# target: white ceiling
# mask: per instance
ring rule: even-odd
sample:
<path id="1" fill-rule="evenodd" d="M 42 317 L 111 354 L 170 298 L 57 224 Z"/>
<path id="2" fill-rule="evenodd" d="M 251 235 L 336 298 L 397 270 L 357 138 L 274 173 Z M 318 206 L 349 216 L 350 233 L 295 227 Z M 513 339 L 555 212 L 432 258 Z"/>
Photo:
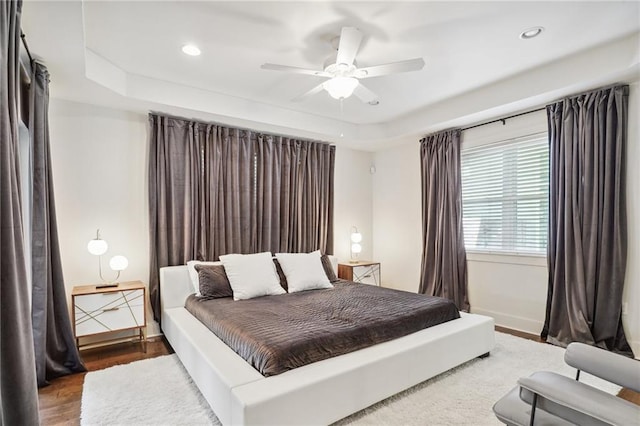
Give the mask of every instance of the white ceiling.
<path id="1" fill-rule="evenodd" d="M 457 124 L 461 125 L 534 106 L 584 87 L 638 78 L 639 60 L 640 2 L 299 2 L 69 1 L 26 1 L 23 8 L 22 25 L 32 52 L 45 60 L 52 75 L 51 94 L 55 97 L 144 112 L 150 109 L 291 134 L 328 140 L 363 149 L 380 149 L 403 137 Z M 333 51 L 330 41 L 345 26 L 356 26 L 365 36 L 356 58 L 360 67 L 419 57 L 425 58 L 426 66 L 420 71 L 364 80 L 365 85 L 380 95 L 380 104 L 372 107 L 351 96 L 342 106 L 324 92 L 297 104 L 290 100 L 323 81 L 315 76 L 293 75 L 259 69 L 266 62 L 318 69 Z M 543 35 L 531 40 L 519 40 L 519 32 L 534 26 L 544 26 Z M 189 58 L 179 50 L 187 42 L 198 44 L 203 55 Z"/>

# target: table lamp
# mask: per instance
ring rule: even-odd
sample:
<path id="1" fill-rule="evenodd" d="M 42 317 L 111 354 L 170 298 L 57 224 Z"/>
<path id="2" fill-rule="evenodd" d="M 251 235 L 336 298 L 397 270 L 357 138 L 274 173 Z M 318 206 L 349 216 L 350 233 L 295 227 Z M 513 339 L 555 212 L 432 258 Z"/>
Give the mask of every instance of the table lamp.
<path id="1" fill-rule="evenodd" d="M 352 231 L 350 236 L 351 242 L 351 256 L 350 263 L 358 263 L 358 255 L 362 252 L 362 247 L 360 243 L 362 240 L 362 234 L 358 232 L 357 227 L 353 226 Z"/>
<path id="2" fill-rule="evenodd" d="M 117 281 L 120 275 L 121 271 L 125 270 L 128 266 L 128 261 L 126 257 L 119 255 L 112 257 L 109 263 L 111 269 L 117 272 L 115 279 L 111 281 L 107 280 L 103 277 L 101 266 L 101 256 L 106 253 L 108 249 L 108 243 L 100 237 L 99 228 L 96 232 L 96 237 L 88 242 L 87 249 L 92 255 L 98 256 L 99 272 L 99 276 L 103 283 L 96 285 L 96 288 L 111 287 L 119 286 Z"/>

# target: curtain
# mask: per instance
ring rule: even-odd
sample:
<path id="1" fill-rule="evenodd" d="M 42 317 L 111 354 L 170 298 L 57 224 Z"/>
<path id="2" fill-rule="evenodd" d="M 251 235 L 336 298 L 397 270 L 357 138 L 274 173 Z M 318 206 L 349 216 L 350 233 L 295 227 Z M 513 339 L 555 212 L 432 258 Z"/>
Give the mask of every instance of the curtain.
<path id="1" fill-rule="evenodd" d="M 197 258 L 201 244 L 201 239 L 198 230 L 200 226 L 199 204 L 198 199 L 201 176 L 199 165 L 200 135 L 193 123 L 173 118 L 149 114 L 149 195 L 150 227 L 150 278 L 149 282 L 150 300 L 156 321 L 160 321 L 159 267 L 171 265 L 180 265 Z"/>
<path id="2" fill-rule="evenodd" d="M 447 298 L 455 302 L 459 310 L 468 312 L 470 308 L 467 290 L 466 256 L 462 220 L 460 152 L 461 138 L 461 131 L 456 129 L 430 135 L 421 140 L 421 157 L 423 244 L 420 285 L 420 293 Z"/>
<path id="3" fill-rule="evenodd" d="M 33 173 L 32 224 L 32 317 L 38 386 L 45 386 L 48 380 L 75 372 L 86 371 L 77 350 L 69 316 L 59 248 L 51 167 L 48 116 L 49 89 L 49 74 L 45 66 L 33 60 L 29 104 L 29 132 L 31 140 Z"/>
<path id="4" fill-rule="evenodd" d="M 256 232 L 256 251 L 287 252 L 308 252 L 318 249 L 327 254 L 333 254 L 333 199 L 335 156 L 335 147 L 324 143 L 305 141 L 276 136 L 259 135 L 256 160 L 258 225 Z"/>
<path id="5" fill-rule="evenodd" d="M 625 163 L 627 124 L 628 86 L 619 86 L 594 91 L 560 101 L 547 107 L 549 141 L 550 145 L 550 203 L 548 245 L 548 293 L 545 324 L 541 334 L 547 341 L 562 346 L 578 341 L 622 353 L 631 354 L 622 326 L 621 311 L 626 262 L 627 242 Z"/>
<path id="6" fill-rule="evenodd" d="M 26 271 L 19 183 L 18 134 L 19 117 L 18 113 L 20 24 L 22 1 L 2 1 L 0 5 L 0 253 L 0 425 L 37 425 L 39 421 L 37 388 L 32 328 Z"/>
<path id="7" fill-rule="evenodd" d="M 149 198 L 151 237 L 151 272 L 149 285 L 154 318 L 160 320 L 159 267 L 184 264 L 191 259 L 215 260 L 221 255 L 230 253 L 281 252 L 306 252 L 318 249 L 330 255 L 333 251 L 333 176 L 335 160 L 335 148 L 326 143 L 285 138 L 280 136 L 264 135 L 250 130 L 230 128 L 212 123 L 195 122 L 183 119 L 149 114 L 150 163 L 149 168 Z"/>
<path id="8" fill-rule="evenodd" d="M 203 225 L 201 231 L 203 235 L 202 249 L 197 253 L 197 259 L 206 260 L 215 260 L 220 254 L 235 253 L 251 253 L 256 251 L 253 246 L 255 235 L 256 212 L 254 198 L 256 182 L 254 172 L 255 143 L 251 142 L 251 133 L 244 130 L 238 130 L 210 124 L 199 124 L 206 136 L 203 140 L 203 181 L 201 195 L 203 211 Z"/>

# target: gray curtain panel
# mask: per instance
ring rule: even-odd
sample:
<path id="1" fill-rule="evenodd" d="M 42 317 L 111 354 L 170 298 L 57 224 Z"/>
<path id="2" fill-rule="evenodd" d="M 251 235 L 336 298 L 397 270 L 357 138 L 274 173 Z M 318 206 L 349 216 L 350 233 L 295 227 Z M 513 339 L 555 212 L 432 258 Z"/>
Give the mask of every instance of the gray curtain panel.
<path id="1" fill-rule="evenodd" d="M 546 317 L 542 335 L 549 342 L 562 346 L 574 341 L 582 342 L 622 353 L 631 354 L 622 326 L 621 311 L 627 252 L 626 192 L 625 172 L 628 113 L 628 86 L 618 86 L 597 90 L 562 100 L 547 107 L 549 141 L 550 145 L 550 201 L 548 247 L 548 262 L 549 278 Z"/>
<path id="2" fill-rule="evenodd" d="M 203 149 L 203 178 L 201 195 L 202 223 L 201 231 L 202 239 L 200 249 L 196 254 L 195 259 L 208 260 L 215 260 L 219 255 L 231 253 L 255 253 L 255 233 L 257 218 L 257 212 L 255 206 L 255 197 L 256 179 L 254 170 L 256 145 L 249 131 L 208 124 L 200 124 Z"/>
<path id="3" fill-rule="evenodd" d="M 256 231 L 256 251 L 287 252 L 291 253 L 312 251 L 319 249 L 326 254 L 333 254 L 333 215 L 335 147 L 325 143 L 298 140 L 278 136 L 258 135 L 257 152 L 256 156 L 258 225 Z"/>
<path id="4" fill-rule="evenodd" d="M 51 166 L 48 115 L 49 91 L 49 74 L 45 66 L 33 60 L 31 65 L 32 69 L 29 105 L 29 132 L 31 140 L 33 173 L 32 214 L 32 317 L 38 386 L 45 386 L 48 380 L 75 372 L 86 371 L 77 350 L 69 316 L 59 248 Z"/>
<path id="5" fill-rule="evenodd" d="M 160 316 L 158 272 L 160 267 L 185 264 L 189 259 L 215 260 L 221 255 L 230 253 L 281 252 L 304 252 L 319 249 L 325 253 L 333 252 L 333 178 L 335 159 L 335 148 L 326 143 L 291 139 L 278 136 L 264 135 L 250 130 L 230 128 L 211 123 L 195 122 L 178 118 L 149 114 L 150 163 L 149 168 L 149 198 L 151 237 L 151 262 L 150 295 L 156 321 Z"/>
<path id="6" fill-rule="evenodd" d="M 38 401 L 34 350 L 23 237 L 23 223 L 20 196 L 18 151 L 19 147 L 18 130 L 19 123 L 18 104 L 18 94 L 20 86 L 19 57 L 21 1 L 2 1 L 0 5 L 0 253 L 0 425 L 39 425 Z"/>
<path id="7" fill-rule="evenodd" d="M 149 177 L 150 245 L 150 278 L 149 282 L 150 300 L 156 321 L 160 321 L 159 267 L 184 264 L 188 261 L 198 258 L 199 247 L 201 246 L 200 229 L 199 199 L 201 177 L 200 158 L 200 133 L 194 124 L 185 120 L 150 114 L 148 131 L 149 143 Z"/>
<path id="8" fill-rule="evenodd" d="M 421 157 L 423 244 L 420 285 L 419 291 L 424 294 L 446 298 L 455 302 L 459 310 L 468 312 L 470 308 L 467 289 L 467 279 L 466 256 L 462 220 L 461 180 L 460 157 L 461 131 L 457 129 L 442 132 L 428 136 L 421 141 Z"/>

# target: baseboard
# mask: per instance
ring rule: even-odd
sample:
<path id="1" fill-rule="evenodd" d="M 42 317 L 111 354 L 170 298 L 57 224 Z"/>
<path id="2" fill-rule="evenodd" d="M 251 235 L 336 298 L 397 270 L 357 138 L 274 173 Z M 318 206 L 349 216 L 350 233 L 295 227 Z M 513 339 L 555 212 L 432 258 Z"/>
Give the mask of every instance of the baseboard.
<path id="1" fill-rule="evenodd" d="M 539 342 L 543 342 L 540 336 L 536 334 L 521 331 L 509 328 L 496 325 L 495 327 L 495 331 L 523 338 L 530 340 Z"/>
<path id="2" fill-rule="evenodd" d="M 494 318 L 495 324 L 502 327 L 512 330 L 523 332 L 528 334 L 539 335 L 543 327 L 543 322 L 527 318 L 515 316 L 499 312 L 478 308 L 472 307 L 470 312 L 488 316 Z"/>

